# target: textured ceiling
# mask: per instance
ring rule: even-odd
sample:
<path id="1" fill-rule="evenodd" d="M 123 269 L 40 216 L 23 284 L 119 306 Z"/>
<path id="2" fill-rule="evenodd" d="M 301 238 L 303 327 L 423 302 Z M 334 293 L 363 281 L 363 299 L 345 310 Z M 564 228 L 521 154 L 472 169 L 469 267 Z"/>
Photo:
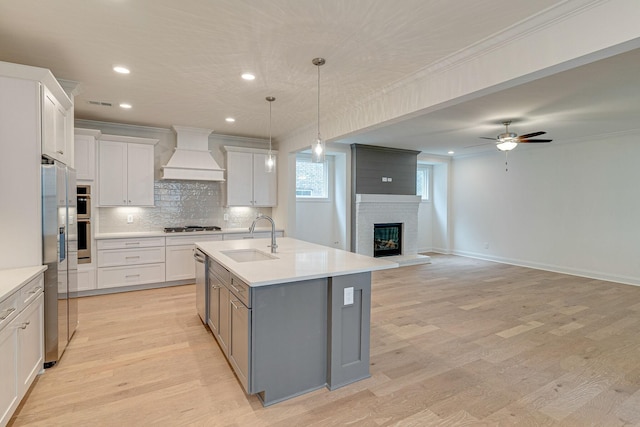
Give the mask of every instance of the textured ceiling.
<path id="1" fill-rule="evenodd" d="M 640 130 L 640 48 L 630 51 L 478 98 L 420 116 L 359 133 L 355 136 L 343 139 L 337 142 L 390 146 L 396 144 L 405 148 L 441 155 L 454 151 L 456 155 L 468 155 L 495 149 L 492 142 L 479 137 L 495 137 L 506 129 L 501 124 L 504 120 L 512 120 L 510 131 L 521 135 L 538 131 L 547 131 L 546 135 L 539 137 L 553 139 L 554 144 L 579 141 L 587 138 Z M 534 148 L 529 144 L 517 150 Z"/>
<path id="2" fill-rule="evenodd" d="M 180 0 L 0 0 L 0 60 L 50 68 L 57 78 L 81 82 L 81 90 L 76 99 L 76 118 L 161 127 L 176 125 L 213 128 L 216 133 L 263 138 L 268 135 L 268 103 L 263 99 L 270 94 L 278 99 L 273 105 L 273 137 L 316 122 L 316 95 L 317 71 L 311 60 L 315 57 L 325 57 L 328 63 L 321 69 L 321 111 L 345 110 L 354 102 L 409 77 L 447 56 L 560 2 L 556 0 L 478 0 L 470 1 L 430 0 Z M 127 65 L 133 72 L 126 76 L 114 74 L 111 67 L 117 64 Z M 249 71 L 258 76 L 254 82 L 241 81 L 240 74 Z M 114 107 L 92 106 L 87 101 L 113 102 Z M 121 102 L 131 103 L 134 108 L 125 111 L 116 106 Z M 233 125 L 223 121 L 228 115 L 237 118 Z"/>
<path id="3" fill-rule="evenodd" d="M 274 95 L 272 132 L 275 139 L 295 130 L 317 124 L 317 70 L 310 60 L 322 56 L 328 61 L 321 69 L 321 112 L 335 114 L 412 77 L 448 57 L 565 1 L 553 0 L 185 0 L 0 0 L 0 60 L 49 68 L 57 78 L 80 82 L 80 91 L 76 98 L 76 118 L 168 128 L 173 125 L 209 128 L 220 134 L 255 137 L 268 137 L 268 104 L 264 97 Z M 512 131 L 520 134 L 543 130 L 556 142 L 638 128 L 640 89 L 640 51 L 633 51 L 403 121 L 382 125 L 338 141 L 400 147 L 445 155 L 450 149 L 461 155 L 494 149 L 491 145 L 465 148 L 483 142 L 479 136 L 495 136 L 504 129 L 498 124 L 505 119 L 513 119 Z M 115 64 L 125 64 L 133 70 L 129 76 L 118 75 L 111 70 Z M 256 80 L 248 83 L 239 77 L 244 72 L 256 73 Z M 112 102 L 113 107 L 91 106 L 88 101 Z M 130 111 L 116 106 L 123 101 L 134 105 Z M 225 117 L 235 117 L 236 123 L 225 123 Z M 526 59 L 527 51 L 517 60 Z"/>

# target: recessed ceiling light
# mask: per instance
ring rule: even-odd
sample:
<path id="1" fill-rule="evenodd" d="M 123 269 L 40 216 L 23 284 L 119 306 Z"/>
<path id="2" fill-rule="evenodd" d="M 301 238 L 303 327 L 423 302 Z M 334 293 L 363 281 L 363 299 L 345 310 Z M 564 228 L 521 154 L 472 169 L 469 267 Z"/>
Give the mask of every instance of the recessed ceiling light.
<path id="1" fill-rule="evenodd" d="M 249 80 L 250 81 L 255 79 L 255 75 L 250 73 L 245 73 L 240 76 L 245 80 Z"/>
<path id="2" fill-rule="evenodd" d="M 113 69 L 116 72 L 122 74 L 129 74 L 130 72 L 131 71 L 127 68 L 123 66 L 114 66 Z"/>
<path id="3" fill-rule="evenodd" d="M 448 151 L 448 154 L 451 155 L 455 153 L 454 151 Z"/>
<path id="4" fill-rule="evenodd" d="M 231 123 L 235 122 L 235 119 L 231 117 L 228 117 L 224 120 L 227 122 Z"/>
<path id="5" fill-rule="evenodd" d="M 132 105 L 127 103 L 120 103 L 119 106 L 124 109 L 131 109 L 132 107 Z"/>

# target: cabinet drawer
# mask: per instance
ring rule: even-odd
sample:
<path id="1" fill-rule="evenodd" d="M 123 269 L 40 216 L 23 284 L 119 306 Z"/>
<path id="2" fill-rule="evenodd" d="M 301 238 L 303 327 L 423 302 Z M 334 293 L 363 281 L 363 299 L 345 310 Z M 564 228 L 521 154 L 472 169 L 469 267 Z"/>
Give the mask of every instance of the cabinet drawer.
<path id="1" fill-rule="evenodd" d="M 221 233 L 216 235 L 203 235 L 195 236 L 191 235 L 187 236 L 178 236 L 166 237 L 166 246 L 174 246 L 192 244 L 203 242 L 214 241 L 221 241 L 222 237 Z M 192 232 L 188 234 L 193 234 Z"/>
<path id="2" fill-rule="evenodd" d="M 163 263 L 153 264 L 139 265 L 131 267 L 114 267 L 98 268 L 97 279 L 98 277 L 98 288 L 106 288 L 137 285 L 151 283 L 165 282 L 165 267 Z"/>
<path id="3" fill-rule="evenodd" d="M 261 232 L 248 233 L 250 232 L 244 233 L 232 233 L 224 235 L 224 240 L 229 240 L 254 239 L 258 239 L 271 238 L 271 232 L 265 231 L 259 231 Z M 283 237 L 283 231 L 276 231 L 276 237 Z"/>
<path id="4" fill-rule="evenodd" d="M 143 238 L 121 239 L 103 239 L 97 240 L 97 250 L 108 249 L 124 249 L 150 247 L 165 246 L 165 237 L 156 237 L 152 238 Z"/>
<path id="5" fill-rule="evenodd" d="M 34 300 L 43 292 L 44 286 L 44 282 L 43 275 L 41 275 L 34 279 L 22 287 L 20 291 L 19 302 L 20 305 L 19 310 L 21 310 Z"/>
<path id="6" fill-rule="evenodd" d="M 230 276 L 230 272 L 225 268 L 221 265 L 209 257 L 209 271 L 213 274 L 217 276 L 224 284 L 230 284 L 231 281 Z"/>
<path id="7" fill-rule="evenodd" d="M 98 251 L 98 267 L 124 266 L 129 265 L 135 265 L 153 263 L 163 263 L 165 260 L 165 247 L 152 247 L 150 248 L 128 249 L 104 250 Z"/>
<path id="8" fill-rule="evenodd" d="M 230 291 L 239 299 L 249 308 L 251 308 L 250 299 L 250 288 L 248 284 L 247 284 L 232 273 L 231 272 L 230 284 L 229 282 Z"/>
<path id="9" fill-rule="evenodd" d="M 6 299 L 0 303 L 0 331 L 16 316 L 19 309 L 20 292 L 16 292 Z"/>

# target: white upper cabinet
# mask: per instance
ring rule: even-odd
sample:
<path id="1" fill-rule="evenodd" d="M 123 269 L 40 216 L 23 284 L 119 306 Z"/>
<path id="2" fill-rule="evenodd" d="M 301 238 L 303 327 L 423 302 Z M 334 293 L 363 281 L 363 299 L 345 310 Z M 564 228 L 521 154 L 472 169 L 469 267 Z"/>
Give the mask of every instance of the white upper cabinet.
<path id="1" fill-rule="evenodd" d="M 95 162 L 96 164 L 95 154 L 96 140 L 100 138 L 101 132 L 98 130 L 75 128 L 75 167 L 78 180 L 89 180 L 91 181 L 95 179 Z"/>
<path id="2" fill-rule="evenodd" d="M 67 127 L 67 115 L 70 113 L 63 103 L 45 86 L 42 86 L 42 154 L 66 164 L 73 165 L 73 148 L 68 146 L 70 140 Z"/>
<path id="3" fill-rule="evenodd" d="M 268 173 L 265 170 L 265 161 L 268 150 L 252 149 L 241 147 L 225 146 L 226 155 L 227 187 L 227 206 L 245 206 L 264 207 L 277 206 L 277 172 Z"/>
<path id="4" fill-rule="evenodd" d="M 113 135 L 103 135 L 99 142 L 98 169 L 99 206 L 154 206 L 154 146 L 159 140 L 153 139 L 117 136 Z"/>

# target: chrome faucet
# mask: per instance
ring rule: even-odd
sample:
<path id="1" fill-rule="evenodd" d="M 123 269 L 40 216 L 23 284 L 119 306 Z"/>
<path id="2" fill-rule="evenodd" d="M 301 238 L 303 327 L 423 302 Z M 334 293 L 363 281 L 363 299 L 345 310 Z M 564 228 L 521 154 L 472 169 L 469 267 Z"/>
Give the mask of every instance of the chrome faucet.
<path id="1" fill-rule="evenodd" d="M 276 239 L 275 224 L 274 220 L 270 217 L 261 213 L 255 218 L 252 224 L 249 228 L 249 233 L 253 234 L 256 224 L 260 219 L 265 219 L 271 222 L 271 243 L 270 247 L 271 249 L 271 253 L 276 253 L 277 248 Z"/>

